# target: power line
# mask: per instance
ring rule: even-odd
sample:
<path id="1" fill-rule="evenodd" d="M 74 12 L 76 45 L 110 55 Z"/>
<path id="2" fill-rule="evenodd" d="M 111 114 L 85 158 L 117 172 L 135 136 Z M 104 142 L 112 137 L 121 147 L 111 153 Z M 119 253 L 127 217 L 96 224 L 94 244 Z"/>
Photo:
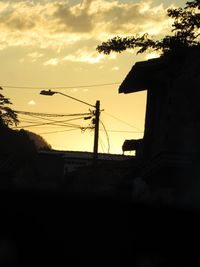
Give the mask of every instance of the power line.
<path id="1" fill-rule="evenodd" d="M 79 127 L 81 128 L 76 128 L 65 130 L 63 130 L 59 131 L 61 130 L 57 131 L 45 132 L 39 133 L 37 134 L 42 134 L 40 135 L 45 134 L 52 134 L 57 133 L 68 132 L 77 130 L 81 130 L 94 129 L 91 127 Z"/>
<path id="2" fill-rule="evenodd" d="M 104 147 L 106 146 L 104 145 L 103 141 L 99 135 L 99 140 L 101 148 L 103 153 L 105 153 Z"/>
<path id="3" fill-rule="evenodd" d="M 127 125 L 140 131 L 143 131 L 137 127 L 135 127 L 135 126 L 128 123 L 123 120 L 120 119 L 115 116 L 112 115 L 104 111 L 105 114 L 123 123 Z"/>
<path id="4" fill-rule="evenodd" d="M 42 118 L 43 120 L 50 121 L 54 123 L 65 122 L 77 120 L 82 119 L 84 119 L 84 116 L 80 116 L 82 117 L 67 119 L 69 120 L 54 120 L 47 118 Z M 41 118 L 35 115 L 28 115 L 35 118 L 41 119 Z"/>
<path id="5" fill-rule="evenodd" d="M 140 134 L 145 132 L 142 131 L 140 132 L 132 131 L 118 130 L 107 130 L 107 132 L 120 133 L 129 133 Z M 102 130 L 100 129 L 100 131 L 104 131 Z"/>
<path id="6" fill-rule="evenodd" d="M 43 119 L 51 122 L 42 122 L 30 125 L 29 125 L 14 127 L 15 129 L 20 128 L 25 128 L 39 126 L 47 125 L 52 124 L 54 125 L 68 127 L 73 127 L 71 126 L 82 128 L 80 125 L 65 123 L 67 122 L 77 120 L 84 119 L 84 116 L 80 116 L 82 117 L 67 119 L 69 120 L 54 120 L 47 118 L 43 118 Z M 29 114 L 29 116 L 36 118 L 38 118 L 38 116 L 32 115 Z M 65 124 L 60 124 L 60 123 L 64 123 Z M 40 117 L 39 118 L 40 120 Z"/>
<path id="7" fill-rule="evenodd" d="M 33 121 L 22 119 L 20 117 L 19 121 L 20 119 L 20 123 L 31 123 L 29 124 L 33 123 L 36 123 L 36 121 Z"/>
<path id="8" fill-rule="evenodd" d="M 63 124 L 59 125 L 58 123 L 63 121 L 56 121 L 58 122 L 54 122 L 40 123 L 31 125 L 27 125 L 23 126 L 13 127 L 16 129 L 22 128 L 26 128 L 40 126 L 52 124 L 55 125 L 55 124 L 59 126 L 75 127 L 82 128 L 80 125 L 72 124 L 67 124 L 61 125 Z M 63 122 L 65 122 L 64 120 Z"/>
<path id="9" fill-rule="evenodd" d="M 107 130 L 107 132 L 116 133 L 124 133 L 139 134 L 144 133 L 142 132 L 127 131 L 113 130 Z M 67 124 L 65 125 L 51 123 L 56 126 L 52 128 L 58 128 L 58 126 L 61 127 L 59 126 L 64 127 L 70 127 L 72 126 L 67 126 Z M 82 126 L 75 128 L 76 129 L 93 129 L 93 127 L 80 127 Z M 60 130 L 56 131 L 54 131 L 51 133 L 56 133 L 68 131 L 68 130 Z M 32 127 L 32 125 L 27 125 L 26 129 L 27 128 Z M 42 124 L 38 126 L 43 126 L 45 124 L 40 123 Z M 20 129 L 18 128 L 23 128 L 23 126 L 19 127 L 16 128 Z M 104 131 L 104 129 L 100 129 L 100 131 Z M 44 133 L 40 133 L 38 134 L 42 134 Z M 71 130 L 71 129 L 69 130 L 70 132 Z M 50 133 L 52 132 L 47 132 Z M 40 128 L 42 127 L 38 127 Z"/>
<path id="10" fill-rule="evenodd" d="M 104 124 L 100 119 L 100 122 L 102 125 L 105 132 L 107 138 L 108 148 L 108 155 L 110 152 L 110 142 L 108 133 Z"/>
<path id="11" fill-rule="evenodd" d="M 51 134 L 64 132 L 68 132 L 72 131 L 79 130 L 78 128 L 76 128 L 72 129 L 64 130 L 60 131 L 56 131 L 46 132 L 38 133 L 42 135 L 43 133 L 43 135 L 47 134 Z"/>
<path id="12" fill-rule="evenodd" d="M 44 117 L 71 117 L 82 116 L 87 116 L 92 114 L 90 113 L 71 113 L 65 114 L 47 113 L 32 112 L 24 111 L 16 111 L 15 109 L 15 112 L 22 115 L 26 115 L 37 118 Z M 144 133 L 144 131 L 120 119 L 115 116 L 108 113 L 104 111 L 105 114 L 109 116 L 129 126 L 139 130 L 138 132 L 134 131 L 116 130 L 107 130 L 107 132 L 125 133 L 135 133 L 139 134 Z M 48 119 L 46 118 L 42 118 L 46 120 Z M 32 123 L 36 123 L 34 122 L 29 122 Z M 83 118 L 85 117 L 81 117 Z"/>
<path id="13" fill-rule="evenodd" d="M 59 90 L 66 89 L 82 88 L 99 87 L 114 85 L 117 85 L 121 83 L 122 82 L 114 82 L 112 83 L 95 84 L 81 85 L 65 86 L 58 86 L 42 87 L 25 86 L 3 85 L 0 86 L 4 88 L 23 89 L 28 89 L 43 90 L 41 89 L 47 90 L 52 88 L 55 89 L 61 89 Z"/>
<path id="14" fill-rule="evenodd" d="M 75 118 L 67 120 L 59 120 L 59 121 L 48 119 L 50 118 L 43 118 L 43 120 L 46 120 L 51 122 L 53 122 L 49 124 L 55 125 L 61 127 L 59 126 L 65 127 L 69 125 L 70 124 L 65 124 L 66 122 L 76 120 L 82 119 L 85 117 L 78 117 L 80 118 Z M 112 130 L 108 129 L 110 130 L 106 130 L 107 132 L 116 133 L 124 133 L 137 134 L 141 134 L 145 132 L 141 131 L 134 131 L 118 130 Z M 49 125 L 43 122 L 42 121 L 37 123 L 37 121 L 20 120 L 20 122 L 22 122 L 34 124 L 36 123 L 37 125 L 35 126 L 39 126 L 47 125 Z M 38 118 L 40 119 L 41 118 L 34 115 L 30 115 L 29 113 L 29 116 L 33 117 Z M 28 125 L 25 127 L 31 127 L 35 125 L 33 125 Z M 105 129 L 100 129 L 100 131 L 105 131 Z M 19 128 L 23 128 L 23 126 L 19 126 L 21 127 L 17 127 Z M 63 122 L 63 124 L 59 123 L 62 122 Z M 40 124 L 38 125 L 38 124 L 38 123 Z M 57 132 L 59 132 L 58 130 Z"/>
<path id="15" fill-rule="evenodd" d="M 32 112 L 24 111 L 16 111 L 16 110 L 14 111 L 18 114 L 27 115 L 32 115 L 44 117 L 58 117 L 73 116 L 82 116 L 80 115 L 86 116 L 92 114 L 90 113 L 77 113 L 67 114 L 63 114 L 47 113 Z"/>

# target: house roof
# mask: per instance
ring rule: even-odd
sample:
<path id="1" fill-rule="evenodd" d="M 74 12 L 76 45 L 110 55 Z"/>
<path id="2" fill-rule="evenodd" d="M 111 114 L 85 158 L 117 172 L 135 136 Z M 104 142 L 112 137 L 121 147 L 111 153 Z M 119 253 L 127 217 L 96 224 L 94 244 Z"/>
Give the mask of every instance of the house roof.
<path id="1" fill-rule="evenodd" d="M 40 151 L 39 154 L 57 155 L 59 155 L 66 159 L 68 158 L 85 159 L 92 159 L 93 157 L 93 152 L 74 151 L 64 151 L 54 150 L 51 150 L 47 151 Z M 129 156 L 118 154 L 112 154 L 102 153 L 98 153 L 98 156 L 99 160 L 108 160 L 121 161 L 128 160 L 133 158 L 133 156 Z"/>
<path id="2" fill-rule="evenodd" d="M 165 74 L 163 70 L 166 69 L 166 63 L 164 59 L 162 58 L 155 58 L 157 59 L 153 59 L 145 61 L 137 62 L 132 68 L 122 83 L 119 88 L 119 93 L 128 93 L 141 91 L 146 90 L 160 86 L 160 83 L 163 83 Z"/>

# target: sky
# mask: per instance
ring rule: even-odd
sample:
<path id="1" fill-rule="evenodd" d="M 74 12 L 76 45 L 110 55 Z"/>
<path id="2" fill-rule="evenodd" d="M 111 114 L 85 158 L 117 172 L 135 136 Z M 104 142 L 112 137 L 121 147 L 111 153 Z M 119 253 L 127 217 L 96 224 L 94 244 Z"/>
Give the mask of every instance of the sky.
<path id="1" fill-rule="evenodd" d="M 99 99 L 101 107 L 100 124 L 99 152 L 118 154 L 122 153 L 122 145 L 125 139 L 138 139 L 143 137 L 146 102 L 146 91 L 126 95 L 117 93 L 119 86 L 135 63 L 157 56 L 155 53 L 139 55 L 133 50 L 126 51 L 120 54 L 112 53 L 108 55 L 99 54 L 96 50 L 97 45 L 115 36 L 128 36 L 136 34 L 143 34 L 147 32 L 154 38 L 158 39 L 169 33 L 172 22 L 166 15 L 166 10 L 170 7 L 182 6 L 187 2 L 182 0 L 170 0 L 166 1 L 154 0 L 81 0 L 49 0 L 25 0 L 0 0 L 0 59 L 2 67 L 0 74 L 0 86 L 4 89 L 3 94 L 13 102 L 12 108 L 17 111 L 32 112 L 28 115 L 23 113 L 19 114 L 20 123 L 18 127 L 40 134 L 56 150 L 93 151 L 94 132 L 91 128 L 91 120 L 82 119 L 84 115 L 72 116 L 69 114 L 76 114 L 91 113 L 94 108 L 59 94 L 51 96 L 44 96 L 39 93 L 43 89 L 49 89 L 63 93 L 84 101 L 93 106 Z M 39 113 L 63 115 L 70 115 L 61 117 L 42 116 L 34 113 Z"/>

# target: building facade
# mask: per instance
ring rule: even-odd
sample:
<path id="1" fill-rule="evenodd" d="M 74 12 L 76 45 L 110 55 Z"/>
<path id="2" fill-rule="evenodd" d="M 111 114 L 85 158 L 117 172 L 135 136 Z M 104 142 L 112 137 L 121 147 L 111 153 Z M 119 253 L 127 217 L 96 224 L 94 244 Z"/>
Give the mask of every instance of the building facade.
<path id="1" fill-rule="evenodd" d="M 200 73 L 199 69 L 200 63 L 200 48 L 190 49 L 187 54 L 180 59 L 164 58 L 164 57 L 136 63 L 126 77 L 119 89 L 119 93 L 132 93 L 144 90 L 147 90 L 147 100 L 145 122 L 145 128 L 143 140 L 142 157 L 145 163 L 144 171 L 143 175 L 151 179 L 158 180 L 162 183 L 165 180 L 166 185 L 176 183 L 176 178 L 187 183 L 190 175 L 195 175 L 200 172 L 198 171 L 200 140 L 200 107 L 199 103 L 200 91 Z M 166 179 L 160 179 L 166 175 Z M 169 182 L 170 178 L 173 181 Z"/>

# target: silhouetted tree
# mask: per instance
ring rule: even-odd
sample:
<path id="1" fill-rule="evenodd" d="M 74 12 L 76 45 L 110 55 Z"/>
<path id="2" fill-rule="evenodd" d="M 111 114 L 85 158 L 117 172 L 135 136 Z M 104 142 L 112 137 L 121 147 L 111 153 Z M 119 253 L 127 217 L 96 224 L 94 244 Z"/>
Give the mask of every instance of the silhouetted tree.
<path id="1" fill-rule="evenodd" d="M 8 106 L 8 105 L 12 105 L 12 103 L 9 99 L 9 98 L 4 97 L 4 95 L 0 94 L 0 126 L 5 126 L 7 127 L 15 125 L 16 126 L 19 122 L 16 112 L 9 107 Z M 0 90 L 3 90 L 2 86 L 1 88 L 0 86 Z"/>
<path id="2" fill-rule="evenodd" d="M 176 8 L 168 9 L 167 12 L 168 16 L 174 19 L 174 22 L 172 26 L 172 31 L 174 35 L 165 36 L 162 40 L 152 40 L 147 33 L 141 36 L 138 35 L 134 36 L 124 37 L 124 38 L 117 36 L 103 43 L 97 47 L 97 50 L 106 54 L 110 54 L 111 50 L 120 53 L 126 49 L 130 49 L 139 48 L 138 53 L 143 53 L 149 50 L 158 51 L 162 55 L 168 55 L 172 53 L 174 54 L 177 53 L 183 55 L 187 48 L 194 47 L 200 47 L 200 43 L 198 38 L 200 34 L 199 32 L 200 24 L 200 0 L 196 0 L 187 2 L 184 8 Z"/>

